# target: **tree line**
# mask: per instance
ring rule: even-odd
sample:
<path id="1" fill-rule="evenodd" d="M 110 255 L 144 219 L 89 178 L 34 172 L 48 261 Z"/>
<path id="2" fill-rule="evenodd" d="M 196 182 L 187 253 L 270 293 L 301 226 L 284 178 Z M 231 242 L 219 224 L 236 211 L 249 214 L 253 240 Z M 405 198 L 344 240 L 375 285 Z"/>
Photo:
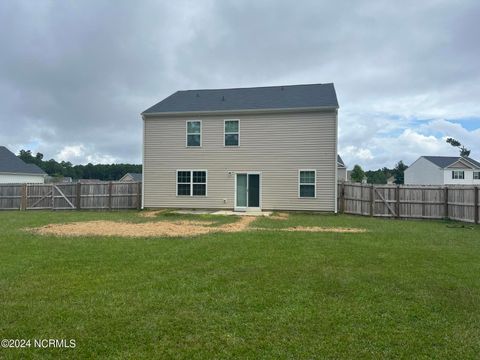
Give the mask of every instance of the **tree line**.
<path id="1" fill-rule="evenodd" d="M 132 164 L 93 164 L 89 163 L 85 165 L 73 165 L 72 163 L 63 161 L 59 162 L 53 159 L 45 160 L 43 154 L 38 152 L 34 156 L 30 150 L 21 150 L 17 156 L 25 162 L 37 165 L 50 176 L 57 178 L 68 177 L 75 179 L 96 179 L 104 181 L 111 181 L 118 180 L 127 173 L 142 173 L 142 165 Z"/>
<path id="2" fill-rule="evenodd" d="M 404 184 L 404 171 L 409 167 L 404 164 L 401 159 L 392 170 L 386 167 L 376 170 L 364 171 L 360 165 L 355 165 L 351 173 L 351 177 L 352 181 L 359 182 L 365 181 L 370 184 L 386 184 L 389 178 L 393 176 L 395 184 Z"/>

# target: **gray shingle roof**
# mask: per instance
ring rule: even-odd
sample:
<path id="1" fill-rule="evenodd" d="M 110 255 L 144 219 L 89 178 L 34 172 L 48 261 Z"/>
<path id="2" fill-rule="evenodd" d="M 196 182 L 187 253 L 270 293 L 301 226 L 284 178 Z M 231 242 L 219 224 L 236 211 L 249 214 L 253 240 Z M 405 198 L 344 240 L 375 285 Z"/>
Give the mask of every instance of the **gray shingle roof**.
<path id="1" fill-rule="evenodd" d="M 142 175 L 142 173 L 129 173 L 126 175 L 130 175 L 134 181 L 139 182 L 141 182 L 143 178 Z"/>
<path id="2" fill-rule="evenodd" d="M 345 162 L 344 164 L 342 157 L 341 159 L 340 155 L 337 155 L 337 162 L 338 164 L 343 166 L 346 167 Z"/>
<path id="3" fill-rule="evenodd" d="M 13 153 L 4 146 L 0 146 L 0 173 L 17 173 L 26 174 L 45 175 L 45 172 L 36 165 L 34 164 L 28 164 L 24 162 L 20 159 Z"/>
<path id="4" fill-rule="evenodd" d="M 338 108 L 338 103 L 333 82 L 326 84 L 315 84 L 280 86 L 224 89 L 192 90 L 178 91 L 146 110 L 142 114 L 166 113 L 175 112 L 198 112 L 221 111 L 250 110 L 282 109 L 303 108 Z"/>
<path id="5" fill-rule="evenodd" d="M 442 168 L 445 168 L 449 166 L 459 160 L 463 158 L 459 156 L 450 157 L 452 156 L 423 156 L 423 158 L 424 158 L 438 166 Z M 479 168 L 480 168 L 480 163 L 473 159 L 469 157 L 465 157 L 465 159 Z"/>

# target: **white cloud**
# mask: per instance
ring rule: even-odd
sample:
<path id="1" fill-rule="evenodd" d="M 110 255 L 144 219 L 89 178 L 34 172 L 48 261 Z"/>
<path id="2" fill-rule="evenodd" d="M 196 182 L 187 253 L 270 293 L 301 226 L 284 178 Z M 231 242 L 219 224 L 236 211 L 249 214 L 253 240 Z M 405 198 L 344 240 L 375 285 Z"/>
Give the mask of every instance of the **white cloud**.
<path id="1" fill-rule="evenodd" d="M 55 156 L 56 161 L 63 161 L 70 162 L 75 164 L 82 163 L 94 163 L 92 164 L 102 163 L 106 164 L 110 163 L 114 163 L 116 159 L 110 155 L 98 154 L 91 150 L 89 150 L 83 145 L 70 145 L 62 148 Z"/>
<path id="2" fill-rule="evenodd" d="M 457 138 L 468 148 L 472 150 L 471 156 L 478 159 L 480 154 L 480 128 L 475 130 L 468 130 L 460 124 L 444 120 L 426 121 L 423 125 L 413 126 L 410 122 L 406 122 L 404 128 L 397 136 L 377 130 L 368 137 L 363 138 L 361 142 L 362 146 L 359 147 L 351 143 L 349 138 L 343 138 L 344 142 L 340 144 L 339 152 L 349 168 L 358 163 L 366 169 L 376 169 L 384 166 L 393 167 L 399 160 L 403 160 L 406 164 L 410 164 L 420 156 L 428 155 L 454 156 L 460 154 L 457 149 L 446 143 L 446 137 L 452 137 Z M 370 152 L 364 152 L 366 148 Z"/>

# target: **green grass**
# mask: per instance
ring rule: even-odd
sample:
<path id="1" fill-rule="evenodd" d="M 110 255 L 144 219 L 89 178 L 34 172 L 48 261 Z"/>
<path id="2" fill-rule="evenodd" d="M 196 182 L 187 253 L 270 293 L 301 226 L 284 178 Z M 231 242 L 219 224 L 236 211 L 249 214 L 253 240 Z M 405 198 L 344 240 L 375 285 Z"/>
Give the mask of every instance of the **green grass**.
<path id="1" fill-rule="evenodd" d="M 273 359 L 352 358 L 366 359 L 377 358 L 418 358 L 475 359 L 480 355 L 480 227 L 451 228 L 452 222 L 382 220 L 365 217 L 304 214 L 293 214 L 285 221 L 263 218 L 256 220 L 253 226 L 272 230 L 212 234 L 189 238 L 111 238 L 92 237 L 72 238 L 32 235 L 21 229 L 52 223 L 103 219 L 136 222 L 176 219 L 213 219 L 220 224 L 236 218 L 164 214 L 155 219 L 140 218 L 135 212 L 0 212 L 0 338 L 32 339 L 39 338 L 76 339 L 75 349 L 0 349 L 0 358 L 130 358 L 134 359 L 169 358 L 198 359 L 225 358 Z M 274 229 L 297 225 L 314 226 L 362 227 L 370 231 L 361 234 L 281 232 Z"/>

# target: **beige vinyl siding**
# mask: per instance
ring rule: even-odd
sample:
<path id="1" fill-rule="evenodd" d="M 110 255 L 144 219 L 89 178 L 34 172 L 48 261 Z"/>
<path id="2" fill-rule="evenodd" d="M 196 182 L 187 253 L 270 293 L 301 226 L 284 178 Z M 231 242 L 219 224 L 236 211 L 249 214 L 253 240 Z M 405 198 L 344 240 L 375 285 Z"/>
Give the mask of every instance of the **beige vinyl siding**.
<path id="1" fill-rule="evenodd" d="M 148 117 L 144 119 L 144 207 L 207 208 L 234 208 L 235 173 L 246 171 L 261 171 L 261 205 L 263 209 L 335 211 L 337 115 L 335 111 L 319 112 L 289 113 L 224 116 L 194 116 L 202 122 L 202 147 L 188 149 L 185 145 L 186 123 L 191 117 L 154 118 Z M 204 169 L 208 170 L 207 197 L 176 197 L 176 173 L 177 169 Z M 298 169 L 313 169 L 317 170 L 316 198 L 298 198 Z M 224 147 L 224 119 L 240 119 L 240 147 Z"/>

